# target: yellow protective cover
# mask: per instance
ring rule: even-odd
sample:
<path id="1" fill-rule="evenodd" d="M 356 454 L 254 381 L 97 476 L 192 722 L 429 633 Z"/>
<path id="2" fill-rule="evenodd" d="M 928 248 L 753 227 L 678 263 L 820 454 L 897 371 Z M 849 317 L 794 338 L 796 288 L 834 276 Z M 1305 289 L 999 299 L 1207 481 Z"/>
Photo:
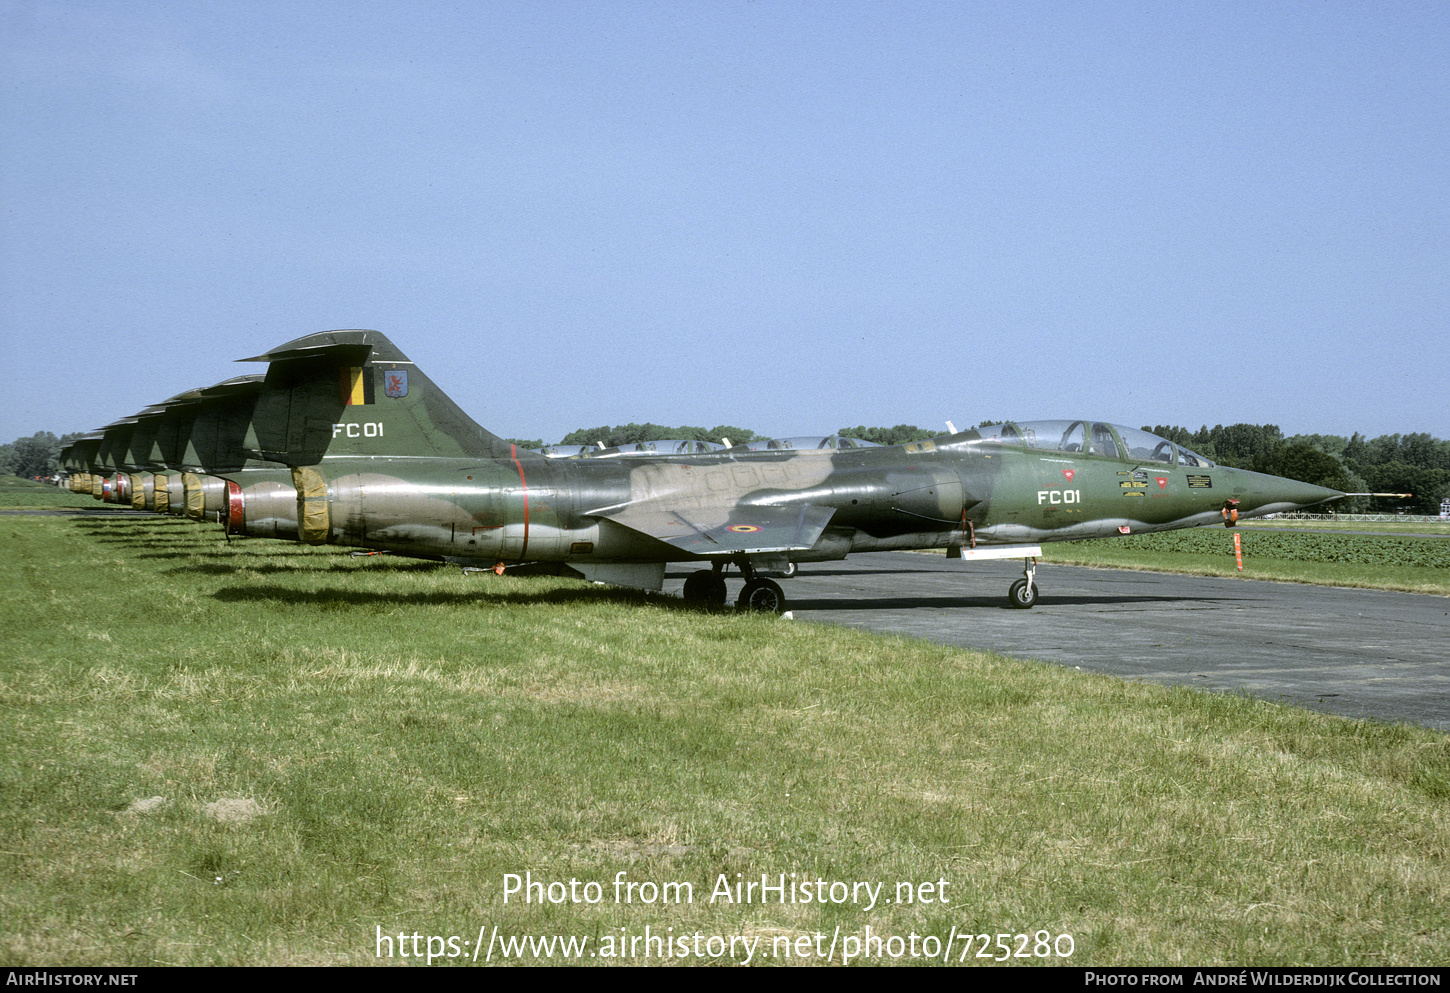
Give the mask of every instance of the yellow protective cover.
<path id="1" fill-rule="evenodd" d="M 305 467 L 294 467 L 291 471 L 294 486 L 297 490 L 298 524 L 299 540 L 313 544 L 325 543 L 330 537 L 330 519 L 326 481 L 316 470 Z"/>
<path id="2" fill-rule="evenodd" d="M 183 489 L 185 500 L 185 513 L 188 518 L 199 521 L 204 520 L 204 493 L 200 476 L 194 473 L 187 472 L 182 474 Z"/>

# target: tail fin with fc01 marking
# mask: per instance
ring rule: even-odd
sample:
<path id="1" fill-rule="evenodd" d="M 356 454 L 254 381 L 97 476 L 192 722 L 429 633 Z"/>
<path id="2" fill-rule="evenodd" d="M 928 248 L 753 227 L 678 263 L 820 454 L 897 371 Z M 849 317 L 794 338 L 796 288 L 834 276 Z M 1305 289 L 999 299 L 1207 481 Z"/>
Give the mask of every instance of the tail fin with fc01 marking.
<path id="1" fill-rule="evenodd" d="M 370 330 L 339 330 L 304 336 L 245 361 L 264 361 L 270 364 L 253 412 L 246 448 L 254 457 L 293 466 L 317 465 L 326 457 L 377 457 L 532 458 L 478 425 L 381 333 Z"/>

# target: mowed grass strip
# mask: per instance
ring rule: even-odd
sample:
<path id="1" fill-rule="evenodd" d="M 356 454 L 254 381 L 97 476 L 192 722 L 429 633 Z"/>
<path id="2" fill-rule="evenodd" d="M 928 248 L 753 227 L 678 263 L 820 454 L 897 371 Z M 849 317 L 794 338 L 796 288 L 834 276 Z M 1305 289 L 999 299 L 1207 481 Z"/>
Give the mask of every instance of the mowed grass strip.
<path id="1" fill-rule="evenodd" d="M 1243 698 L 1144 685 L 897 638 L 687 607 L 680 601 L 550 578 L 462 574 L 456 567 L 273 542 L 224 540 L 216 528 L 174 519 L 0 519 L 3 750 L 0 769 L 0 957 L 9 964 L 365 964 L 377 961 L 377 933 L 476 937 L 479 930 L 588 937 L 590 950 L 642 933 L 760 938 L 764 953 L 806 935 L 935 936 L 939 949 L 950 933 L 1072 935 L 1072 964 L 1443 964 L 1449 943 L 1450 738 L 1425 729 L 1354 722 Z M 883 884 L 878 904 L 710 901 L 718 882 L 801 879 Z M 507 873 L 601 885 L 597 904 L 503 901 Z M 665 902 L 645 888 L 616 903 L 614 881 L 691 884 L 693 902 Z M 922 902 L 895 902 L 898 882 L 939 882 Z"/>
<path id="2" fill-rule="evenodd" d="M 1205 527 L 1100 540 L 1051 543 L 1043 546 L 1044 560 L 1066 564 L 1309 583 L 1323 585 L 1374 588 L 1450 596 L 1450 537 L 1340 533 L 1296 533 L 1247 528 Z M 1235 532 L 1240 535 L 1244 564 L 1242 572 L 1237 569 L 1233 540 Z"/>
<path id="3" fill-rule="evenodd" d="M 72 493 L 67 487 L 60 487 L 10 475 L 0 475 L 0 509 L 17 509 L 84 508 L 106 506 L 89 494 Z"/>

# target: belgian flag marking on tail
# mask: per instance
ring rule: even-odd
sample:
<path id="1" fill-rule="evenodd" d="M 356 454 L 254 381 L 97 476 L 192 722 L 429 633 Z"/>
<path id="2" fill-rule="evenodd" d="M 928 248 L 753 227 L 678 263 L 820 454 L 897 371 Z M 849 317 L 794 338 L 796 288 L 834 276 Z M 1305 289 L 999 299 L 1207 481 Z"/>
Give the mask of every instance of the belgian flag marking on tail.
<path id="1" fill-rule="evenodd" d="M 358 405 L 373 404 L 375 400 L 375 389 L 370 368 L 352 367 L 339 367 L 341 398 L 344 405 Z"/>

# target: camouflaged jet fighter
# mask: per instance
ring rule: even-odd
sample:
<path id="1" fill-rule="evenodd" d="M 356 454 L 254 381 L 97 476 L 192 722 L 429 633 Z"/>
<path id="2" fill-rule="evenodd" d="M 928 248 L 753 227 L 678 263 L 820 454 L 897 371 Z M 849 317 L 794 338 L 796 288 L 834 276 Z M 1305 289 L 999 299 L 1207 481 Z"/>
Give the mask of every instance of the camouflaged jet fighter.
<path id="1" fill-rule="evenodd" d="M 659 590 L 667 562 L 706 562 L 715 568 L 690 576 L 683 593 L 693 601 L 724 604 L 726 567 L 735 566 L 745 577 L 738 608 L 782 612 L 787 600 L 780 586 L 760 573 L 785 574 L 795 563 L 836 560 L 854 552 L 942 548 L 963 559 L 1022 558 L 1025 571 L 1007 595 L 1012 607 L 1031 608 L 1038 600 L 1035 572 L 1040 543 L 1177 529 L 1312 506 L 1342 495 L 1324 487 L 1221 466 L 1150 433 L 1092 420 L 1011 422 L 906 445 L 816 451 L 766 450 L 619 459 L 550 459 L 517 448 L 474 422 L 381 333 L 358 330 L 309 334 L 249 360 L 270 363 L 259 390 L 236 403 L 230 425 L 246 424 L 245 437 L 225 458 L 197 453 L 200 469 L 231 480 L 225 518 L 232 533 L 277 535 L 277 496 L 257 500 L 237 482 L 247 475 L 226 459 L 285 466 L 295 495 L 295 532 L 303 542 L 340 544 L 483 565 L 534 562 L 564 563 L 590 580 Z"/>

